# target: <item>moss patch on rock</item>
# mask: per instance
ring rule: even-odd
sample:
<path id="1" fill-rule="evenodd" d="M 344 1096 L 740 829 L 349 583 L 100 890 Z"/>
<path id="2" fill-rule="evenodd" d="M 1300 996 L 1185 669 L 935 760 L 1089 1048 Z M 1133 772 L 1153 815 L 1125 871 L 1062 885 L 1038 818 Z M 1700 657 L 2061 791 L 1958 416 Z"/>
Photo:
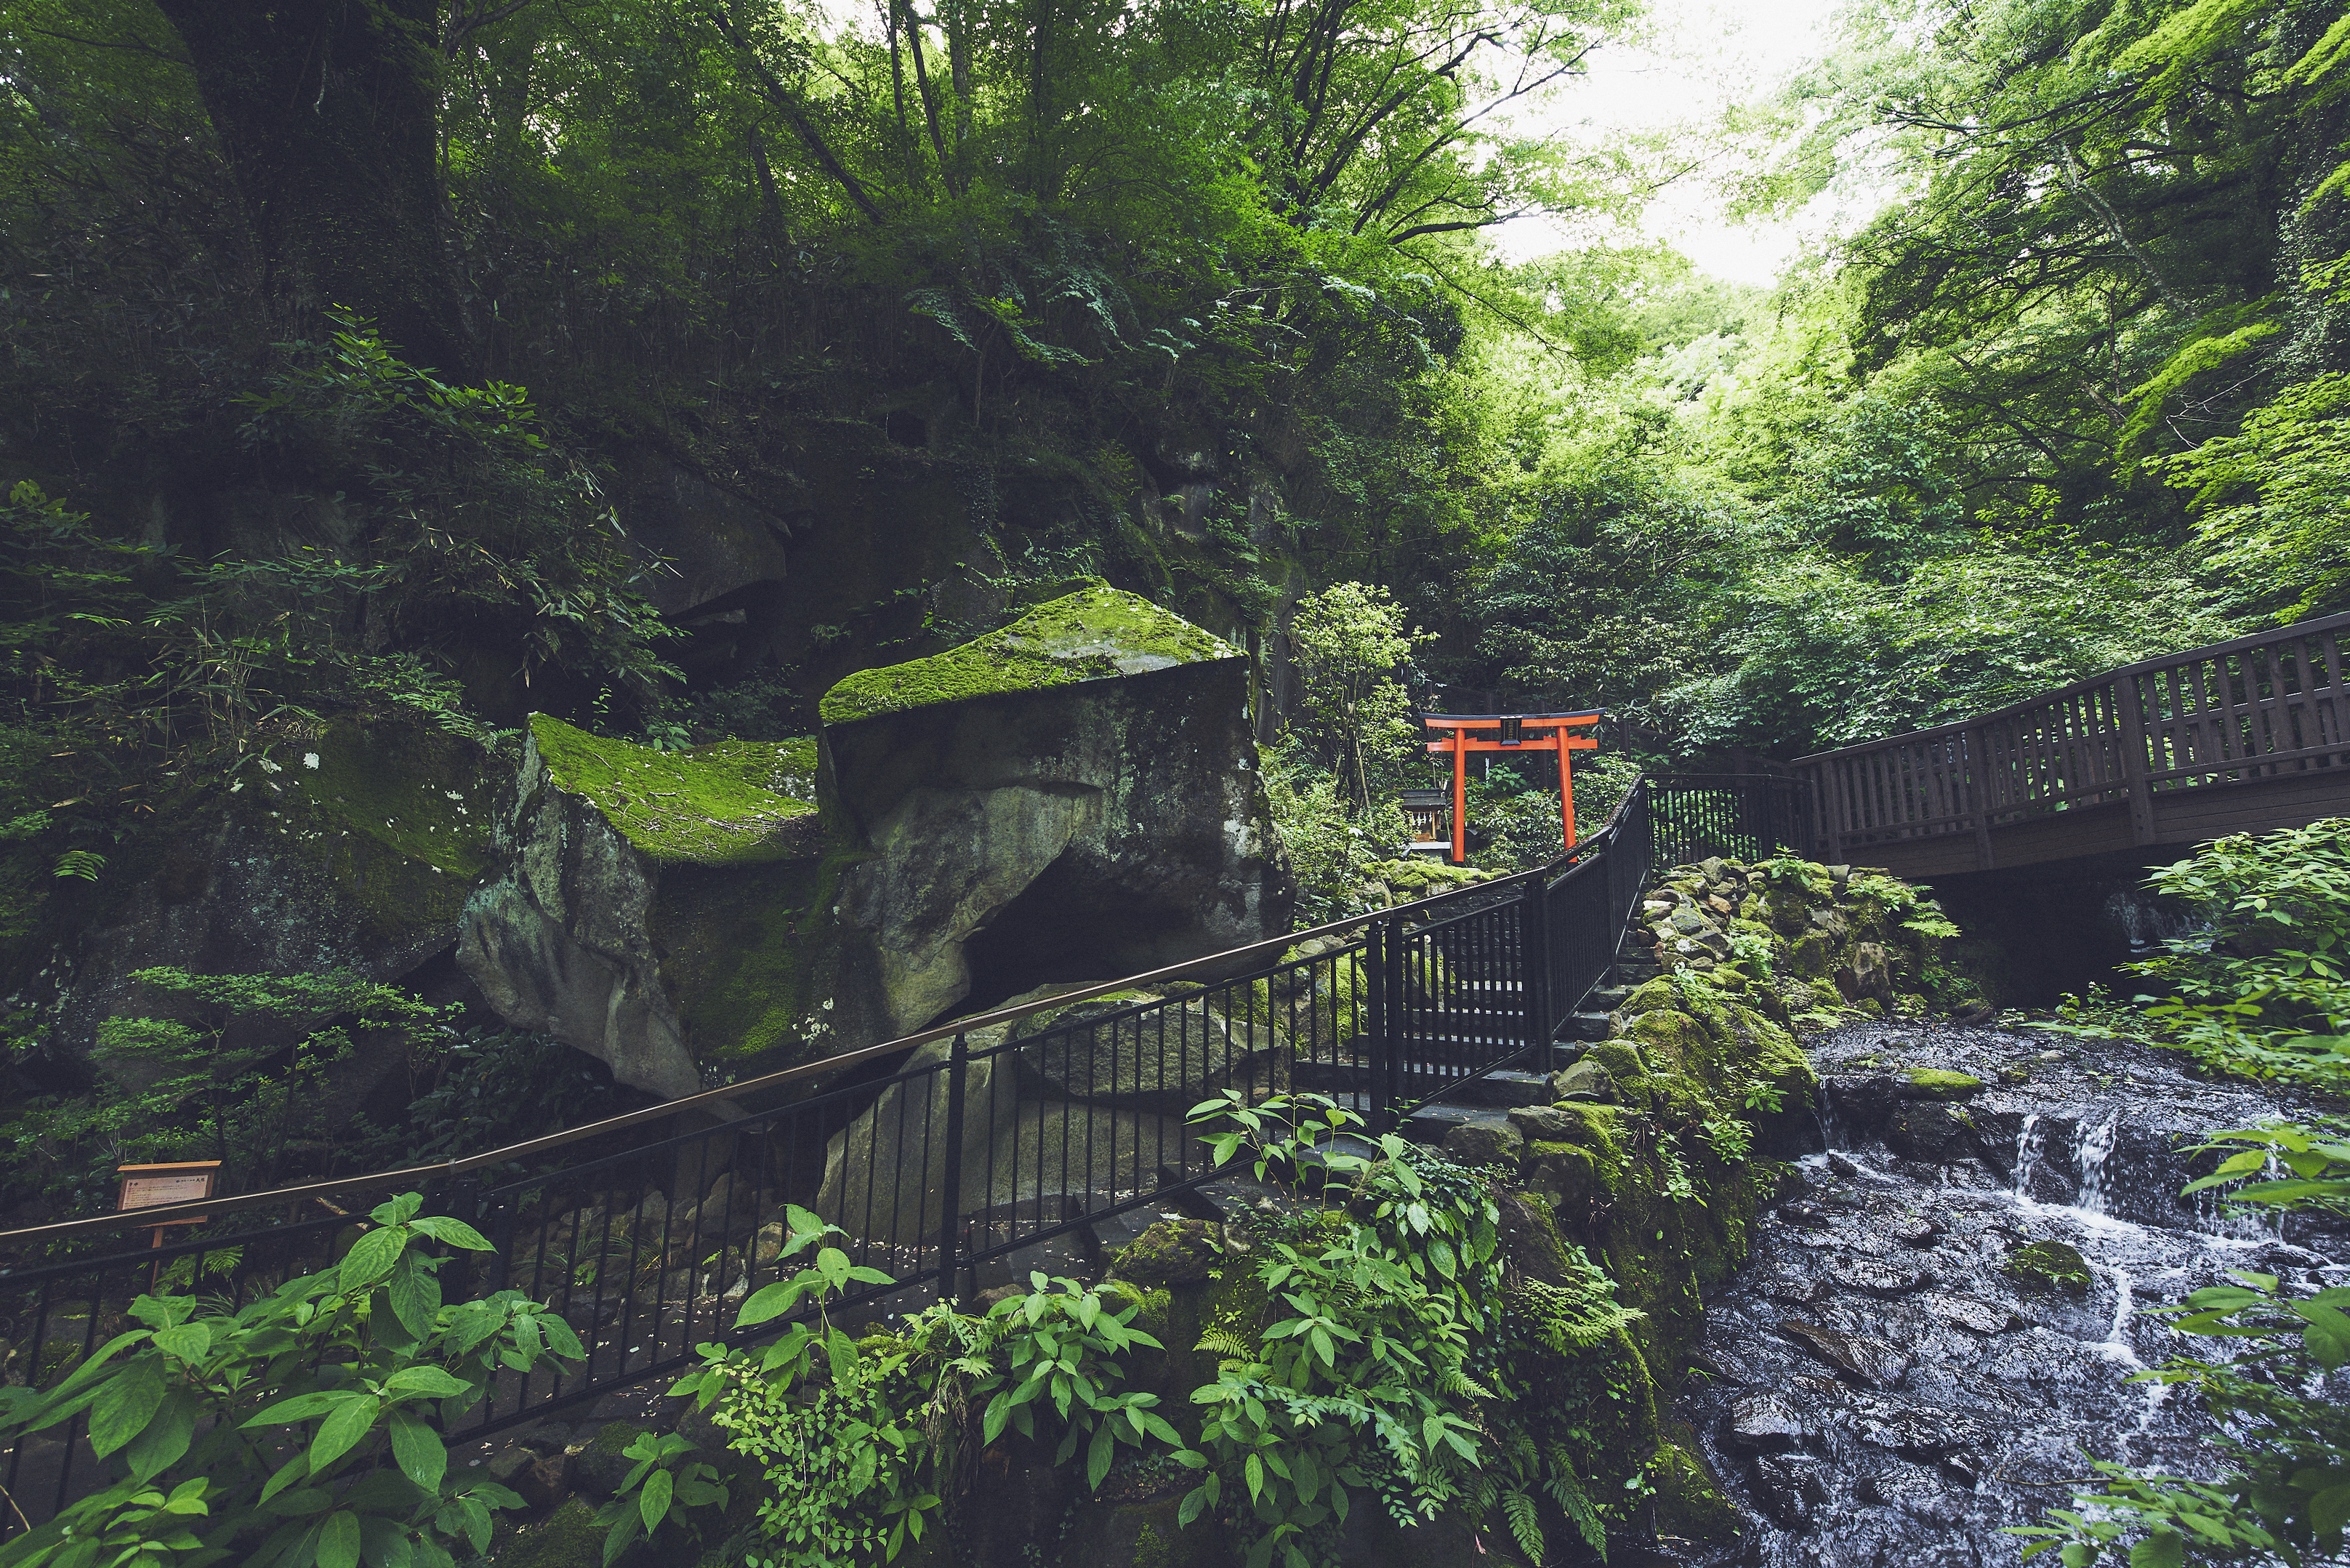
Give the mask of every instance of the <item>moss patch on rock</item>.
<path id="1" fill-rule="evenodd" d="M 1919 1097 L 1939 1100 L 1962 1099 L 1977 1093 L 1984 1087 L 1984 1082 L 1978 1077 L 1960 1072 L 1928 1068 L 1911 1068 L 1906 1075 L 1909 1091 Z"/>
<path id="2" fill-rule="evenodd" d="M 657 862 L 730 865 L 785 859 L 804 852 L 800 829 L 817 808 L 788 791 L 813 772 L 812 742 L 797 740 L 780 742 L 724 742 L 672 753 L 590 734 L 549 715 L 534 714 L 529 732 L 552 785 L 586 799 L 638 850 Z"/>
<path id="3" fill-rule="evenodd" d="M 2002 1265 L 2002 1272 L 2030 1288 L 2059 1291 L 2074 1296 L 2085 1296 L 2095 1279 L 2084 1256 L 2070 1244 L 2056 1241 L 2042 1241 L 2018 1248 Z"/>
<path id="4" fill-rule="evenodd" d="M 1029 691 L 1243 656 L 1239 649 L 1140 597 L 1105 587 L 1087 589 L 1045 604 L 1007 628 L 928 659 L 858 672 L 840 681 L 821 700 L 820 717 L 828 725 L 1003 693 Z"/>

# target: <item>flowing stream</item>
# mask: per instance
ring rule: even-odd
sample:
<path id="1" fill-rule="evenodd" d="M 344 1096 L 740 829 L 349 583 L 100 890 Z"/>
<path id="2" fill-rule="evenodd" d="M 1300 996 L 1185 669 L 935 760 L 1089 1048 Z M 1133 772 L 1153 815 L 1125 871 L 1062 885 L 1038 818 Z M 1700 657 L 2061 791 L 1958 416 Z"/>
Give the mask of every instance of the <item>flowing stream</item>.
<path id="1" fill-rule="evenodd" d="M 1915 1568 L 2016 1563 L 2021 1542 L 2002 1532 L 2066 1502 L 2090 1458 L 2210 1477 L 2212 1422 L 2190 1399 L 2129 1376 L 2199 1345 L 2142 1311 L 2251 1268 L 2303 1285 L 2350 1284 L 2343 1237 L 2270 1225 L 2177 1194 L 2211 1158 L 2189 1163 L 2180 1136 L 2294 1115 L 2288 1100 L 2245 1086 L 2201 1082 L 2161 1052 L 1996 1031 L 1869 1025 L 1838 1030 L 1813 1043 L 1828 1095 L 1809 1148 L 1782 1148 L 1798 1174 L 1758 1220 L 1753 1262 L 1709 1303 L 1707 1336 L 1679 1403 L 1723 1486 L 1751 1518 L 1746 1536 L 1731 1548 L 1661 1542 L 1669 1559 L 1692 1564 Z M 1984 1081 L 1982 1089 L 1941 1100 L 1911 1076 L 1917 1068 L 1966 1073 Z"/>

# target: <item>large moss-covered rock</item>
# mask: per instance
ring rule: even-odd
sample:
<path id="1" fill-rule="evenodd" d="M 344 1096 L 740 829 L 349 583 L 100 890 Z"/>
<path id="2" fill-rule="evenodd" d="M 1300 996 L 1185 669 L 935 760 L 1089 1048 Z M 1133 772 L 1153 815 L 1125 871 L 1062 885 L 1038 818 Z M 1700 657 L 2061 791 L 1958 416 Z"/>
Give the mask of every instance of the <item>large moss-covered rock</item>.
<path id="1" fill-rule="evenodd" d="M 500 826 L 506 868 L 475 892 L 464 907 L 459 961 L 498 1012 L 517 1025 L 554 1033 L 608 1062 L 619 1081 L 672 1097 L 702 1088 L 705 1064 L 758 1064 L 797 1055 L 833 1031 L 823 1005 L 835 952 L 825 938 L 839 865 L 828 859 L 813 794 L 814 742 L 725 742 L 675 754 L 591 735 L 548 715 L 536 715 Z"/>
<path id="2" fill-rule="evenodd" d="M 829 778 L 863 858 L 845 877 L 841 918 L 869 944 L 895 1021 L 908 1030 L 934 1019 L 968 994 L 978 964 L 1005 991 L 1045 981 L 1117 977 L 1264 939 L 1285 928 L 1294 893 L 1272 825 L 1247 717 L 1247 661 L 1240 651 L 1134 595 L 1097 587 L 1047 603 L 1003 630 L 933 658 L 859 674 L 837 685 L 824 701 Z"/>
<path id="3" fill-rule="evenodd" d="M 671 754 L 598 736 L 537 715 L 500 825 L 504 868 L 467 901 L 459 961 L 510 1022 L 556 1034 L 606 1060 L 620 1081 L 666 1096 L 909 1033 L 951 1011 L 983 968 L 1000 995 L 1040 983 L 1107 979 L 1261 939 L 1285 925 L 1291 895 L 1246 724 L 1246 661 L 1232 648 L 1135 597 L 1096 587 L 1047 603 L 1006 629 L 931 659 L 853 676 L 827 698 L 823 740 L 729 743 Z M 1121 1050 L 1023 1054 L 1031 1098 L 1092 1101 L 1112 1122 L 1182 1109 L 1242 1051 L 1270 1087 L 1281 1071 L 1273 1031 L 1234 1029 L 1196 1010 L 1177 1016 L 1186 1038 L 1164 1064 Z M 889 1221 L 927 1228 L 928 1177 L 915 1170 Z M 1051 1145 L 1055 1131 L 1030 1114 L 1022 1128 L 974 1117 L 973 1133 Z M 1131 1151 L 1140 1127 L 1118 1123 L 1119 1147 Z"/>
<path id="4" fill-rule="evenodd" d="M 489 859 L 496 791 L 484 753 L 473 742 L 429 726 L 356 718 L 273 734 L 234 768 L 225 784 L 159 802 L 159 820 L 172 825 L 152 842 L 117 855 L 114 870 L 139 877 L 109 919 L 82 940 L 70 973 L 55 990 L 49 1040 L 71 1054 L 87 1051 L 102 1019 L 151 1010 L 129 974 L 147 967 L 179 966 L 196 972 L 284 975 L 345 970 L 379 981 L 400 979 L 451 946 L 468 889 Z M 289 1039 L 306 1025 L 248 1024 L 257 1037 L 273 1028 Z"/>

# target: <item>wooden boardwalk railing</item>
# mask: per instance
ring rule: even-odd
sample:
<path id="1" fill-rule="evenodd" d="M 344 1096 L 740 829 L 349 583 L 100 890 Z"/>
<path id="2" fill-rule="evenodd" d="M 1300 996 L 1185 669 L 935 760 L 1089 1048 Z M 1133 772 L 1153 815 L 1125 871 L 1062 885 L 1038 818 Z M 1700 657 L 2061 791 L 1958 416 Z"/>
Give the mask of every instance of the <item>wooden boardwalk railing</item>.
<path id="1" fill-rule="evenodd" d="M 2186 844 L 2228 833 L 2290 827 L 2350 811 L 2350 693 L 2345 691 L 2342 644 L 2350 614 L 2324 618 L 2122 668 L 1970 720 L 1800 759 L 1795 768 L 1813 783 L 1818 842 L 1830 860 L 1865 860 L 1910 877 L 2014 867 L 2148 846 Z"/>

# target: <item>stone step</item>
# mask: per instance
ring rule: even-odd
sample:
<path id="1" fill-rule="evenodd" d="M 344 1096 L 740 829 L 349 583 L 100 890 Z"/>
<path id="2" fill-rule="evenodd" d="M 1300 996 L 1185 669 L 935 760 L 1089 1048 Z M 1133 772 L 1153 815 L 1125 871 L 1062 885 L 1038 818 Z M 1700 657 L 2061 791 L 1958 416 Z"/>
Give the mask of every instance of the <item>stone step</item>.
<path id="1" fill-rule="evenodd" d="M 1635 987 L 1627 984 L 1613 983 L 1603 983 L 1592 990 L 1585 998 L 1584 1008 L 1604 1012 L 1612 1011 L 1622 1003 L 1631 993 Z"/>
<path id="2" fill-rule="evenodd" d="M 1419 1107 L 1404 1119 L 1398 1130 L 1409 1141 L 1430 1146 L 1440 1145 L 1444 1137 L 1453 1127 L 1475 1122 L 1503 1119 L 1501 1113 L 1492 1106 L 1442 1104 L 1432 1104 Z"/>
<path id="3" fill-rule="evenodd" d="M 1459 1106 L 1504 1108 L 1516 1106 L 1546 1105 L 1552 1103 L 1547 1073 L 1507 1069 L 1492 1072 L 1480 1078 L 1465 1081 L 1444 1092 L 1444 1103 Z"/>
<path id="4" fill-rule="evenodd" d="M 1577 1041 L 1588 1044 L 1608 1039 L 1612 1025 L 1610 1013 L 1606 1012 L 1584 1012 L 1575 1014 L 1572 1021 L 1575 1037 Z"/>

